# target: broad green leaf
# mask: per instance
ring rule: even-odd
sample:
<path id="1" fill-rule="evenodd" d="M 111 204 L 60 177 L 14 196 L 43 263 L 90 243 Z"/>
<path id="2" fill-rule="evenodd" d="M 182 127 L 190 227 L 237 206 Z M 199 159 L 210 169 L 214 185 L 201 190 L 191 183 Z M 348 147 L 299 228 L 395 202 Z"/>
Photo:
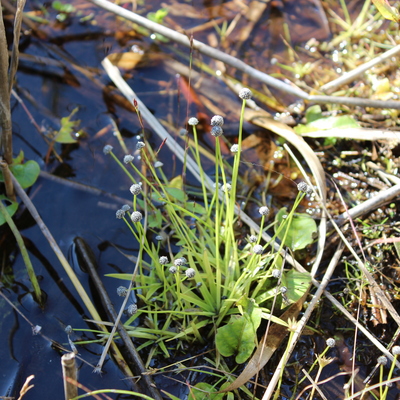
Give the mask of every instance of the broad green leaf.
<path id="1" fill-rule="evenodd" d="M 27 188 L 33 185 L 36 181 L 39 175 L 40 171 L 39 165 L 36 161 L 30 160 L 23 164 L 13 165 L 10 166 L 10 170 L 23 188 Z"/>
<path id="2" fill-rule="evenodd" d="M 205 382 L 200 382 L 195 385 L 195 386 L 191 388 L 191 390 L 189 394 L 188 400 L 222 400 L 225 395 L 224 393 L 217 393 L 217 389 L 213 386 Z"/>
<path id="3" fill-rule="evenodd" d="M 179 175 L 175 177 L 169 182 L 168 187 L 180 189 L 182 190 L 183 188 L 183 179 L 181 175 Z"/>
<path id="4" fill-rule="evenodd" d="M 316 105 L 309 107 L 306 111 L 305 115 L 307 123 L 308 124 L 316 120 L 323 118 L 321 107 L 319 105 Z"/>
<path id="5" fill-rule="evenodd" d="M 20 152 L 16 158 L 14 160 L 13 158 L 13 163 L 12 163 L 13 165 L 20 164 L 23 162 L 24 158 L 24 153 L 21 149 Z"/>
<path id="6" fill-rule="evenodd" d="M 70 143 L 75 143 L 78 141 L 74 135 L 77 127 L 80 123 L 80 120 L 71 121 L 71 119 L 78 110 L 78 107 L 73 110 L 69 116 L 61 118 L 60 125 L 61 123 L 61 127 L 58 133 L 54 136 L 54 141 L 65 144 Z"/>
<path id="7" fill-rule="evenodd" d="M 65 4 L 60 1 L 57 0 L 52 2 L 52 8 L 60 12 L 67 13 L 75 12 L 76 9 L 75 8 L 72 4 L 68 3 L 65 3 Z"/>
<path id="8" fill-rule="evenodd" d="M 289 271 L 282 274 L 281 282 L 282 286 L 286 287 L 287 291 L 285 294 L 286 298 L 290 304 L 297 302 L 304 294 L 307 290 L 311 282 L 311 276 L 307 273 L 303 273 L 292 269 Z M 289 304 L 282 304 L 283 308 Z"/>
<path id="9" fill-rule="evenodd" d="M 227 357 L 236 354 L 236 362 L 240 364 L 249 359 L 256 345 L 257 340 L 257 336 L 256 332 L 260 324 L 262 311 L 253 301 L 248 300 L 247 305 L 244 309 L 243 315 L 232 315 L 228 324 L 218 329 L 215 340 L 216 340 L 216 348 L 223 356 Z"/>
<path id="10" fill-rule="evenodd" d="M 0 201 L 6 201 L 10 203 L 9 205 L 5 207 L 7 211 L 11 218 L 14 215 L 18 208 L 18 204 L 19 203 L 10 201 L 5 195 L 0 195 Z M 0 226 L 4 224 L 6 222 L 4 217 L 0 212 Z"/>
<path id="11" fill-rule="evenodd" d="M 188 201 L 185 205 L 186 210 L 193 213 L 198 214 L 205 215 L 206 213 L 206 211 L 204 207 L 198 203 L 192 201 Z"/>
<path id="12" fill-rule="evenodd" d="M 177 188 L 171 187 L 166 187 L 165 189 L 169 196 L 181 203 L 185 202 L 187 198 L 187 196 L 184 192 L 183 190 Z"/>
<path id="13" fill-rule="evenodd" d="M 313 237 L 317 230 L 317 226 L 314 220 L 310 215 L 303 213 L 295 213 L 288 227 L 288 221 L 285 226 L 279 231 L 278 236 L 281 241 L 283 241 L 286 233 L 284 244 L 293 251 L 303 249 L 313 242 Z M 277 232 L 282 223 L 288 220 L 283 217 L 289 214 L 285 207 L 280 209 L 275 218 L 276 223 L 275 226 L 275 231 Z"/>
<path id="14" fill-rule="evenodd" d="M 155 22 L 159 24 L 162 24 L 164 19 L 168 14 L 168 10 L 165 8 L 161 8 L 155 12 L 151 12 L 147 14 L 147 18 L 151 21 Z"/>
<path id="15" fill-rule="evenodd" d="M 400 22 L 400 16 L 398 10 L 394 7 L 391 6 L 387 0 L 372 0 L 375 6 L 385 19 L 391 20 L 396 22 Z"/>
<path id="16" fill-rule="evenodd" d="M 161 228 L 162 222 L 162 215 L 160 210 L 158 209 L 154 212 L 152 212 L 148 214 L 148 227 L 153 228 Z"/>

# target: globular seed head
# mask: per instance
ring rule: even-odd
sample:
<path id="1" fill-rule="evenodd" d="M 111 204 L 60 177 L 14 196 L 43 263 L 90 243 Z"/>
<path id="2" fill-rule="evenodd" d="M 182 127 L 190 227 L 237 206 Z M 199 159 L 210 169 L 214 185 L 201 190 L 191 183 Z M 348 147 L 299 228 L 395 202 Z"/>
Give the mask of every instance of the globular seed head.
<path id="1" fill-rule="evenodd" d="M 125 211 L 125 212 L 130 210 L 132 208 L 128 205 L 126 204 L 122 206 L 121 209 L 121 210 Z"/>
<path id="2" fill-rule="evenodd" d="M 136 314 L 138 309 L 137 304 L 132 304 L 130 305 L 129 305 L 127 309 L 127 313 L 131 316 L 135 314 Z"/>
<path id="3" fill-rule="evenodd" d="M 139 195 L 141 192 L 142 188 L 141 184 L 132 184 L 130 188 L 130 192 L 134 195 Z"/>
<path id="4" fill-rule="evenodd" d="M 136 145 L 136 149 L 139 150 L 140 150 L 145 147 L 145 143 L 143 141 L 139 141 Z"/>
<path id="5" fill-rule="evenodd" d="M 65 328 L 65 332 L 67 335 L 71 335 L 73 332 L 72 326 L 71 325 L 67 325 Z"/>
<path id="6" fill-rule="evenodd" d="M 122 219 L 125 215 L 125 211 L 121 209 L 120 209 L 116 211 L 116 218 L 118 219 Z"/>
<path id="7" fill-rule="evenodd" d="M 298 191 L 302 192 L 307 193 L 308 189 L 309 189 L 309 187 L 306 182 L 302 181 L 303 182 L 300 182 L 297 186 Z"/>
<path id="8" fill-rule="evenodd" d="M 126 296 L 128 293 L 128 289 L 124 286 L 119 286 L 117 289 L 117 295 L 121 297 L 126 297 Z"/>
<path id="9" fill-rule="evenodd" d="M 249 242 L 252 243 L 258 242 L 257 241 L 257 237 L 255 235 L 251 235 L 249 238 Z"/>
<path id="10" fill-rule="evenodd" d="M 192 268 L 188 268 L 185 272 L 186 277 L 189 279 L 193 279 L 195 277 L 196 271 Z"/>
<path id="11" fill-rule="evenodd" d="M 177 258 L 176 260 L 175 258 L 174 265 L 177 266 L 181 266 L 185 265 L 186 261 L 186 260 L 181 258 Z"/>
<path id="12" fill-rule="evenodd" d="M 127 164 L 131 163 L 134 159 L 135 158 L 131 155 L 125 155 L 123 161 L 126 165 Z"/>
<path id="13" fill-rule="evenodd" d="M 279 290 L 280 290 L 281 294 L 284 294 L 288 291 L 287 287 L 283 286 L 281 286 Z"/>
<path id="14" fill-rule="evenodd" d="M 272 270 L 272 276 L 277 279 L 279 279 L 281 275 L 281 271 L 279 269 L 276 269 Z"/>
<path id="15" fill-rule="evenodd" d="M 239 145 L 237 144 L 235 144 L 231 146 L 230 151 L 233 153 L 238 153 L 239 149 Z"/>
<path id="16" fill-rule="evenodd" d="M 159 259 L 159 263 L 162 265 L 166 265 L 169 261 L 167 257 L 165 256 L 161 256 Z"/>
<path id="17" fill-rule="evenodd" d="M 227 183 L 224 185 L 222 185 L 221 190 L 225 192 L 230 192 L 232 187 L 231 188 L 231 184 Z"/>
<path id="18" fill-rule="evenodd" d="M 175 266 L 171 266 L 169 269 L 169 271 L 171 274 L 175 274 L 177 272 L 177 268 Z"/>
<path id="19" fill-rule="evenodd" d="M 387 364 L 388 360 L 386 356 L 382 355 L 383 356 L 378 357 L 377 361 L 378 363 L 379 364 L 383 366 L 385 366 Z"/>
<path id="20" fill-rule="evenodd" d="M 218 137 L 222 135 L 223 133 L 223 129 L 219 126 L 213 126 L 211 130 L 211 135 L 215 136 L 213 137 Z"/>
<path id="21" fill-rule="evenodd" d="M 258 244 L 253 247 L 253 251 L 254 253 L 259 255 L 263 253 L 263 246 Z"/>
<path id="22" fill-rule="evenodd" d="M 241 99 L 245 99 L 247 100 L 252 98 L 252 94 L 253 95 L 251 90 L 247 88 L 244 88 L 239 91 L 239 96 Z"/>
<path id="23" fill-rule="evenodd" d="M 110 154 L 113 149 L 114 148 L 110 145 L 105 145 L 103 149 L 103 152 L 105 155 Z"/>
<path id="24" fill-rule="evenodd" d="M 328 338 L 326 341 L 326 345 L 331 348 L 335 347 L 336 343 L 335 339 L 333 338 Z"/>
<path id="25" fill-rule="evenodd" d="M 220 127 L 224 124 L 224 120 L 222 116 L 218 115 L 216 115 L 212 117 L 211 121 L 211 125 L 214 126 L 220 126 Z"/>
<path id="26" fill-rule="evenodd" d="M 164 166 L 164 165 L 161 161 L 157 161 L 154 163 L 154 167 L 156 168 L 160 168 Z"/>
<path id="27" fill-rule="evenodd" d="M 131 215 L 131 219 L 133 223 L 136 223 L 142 220 L 143 216 L 141 212 L 137 211 L 133 211 Z"/>
<path id="28" fill-rule="evenodd" d="M 400 346 L 393 346 L 392 350 L 392 354 L 396 356 L 399 355 L 400 355 Z"/>
<path id="29" fill-rule="evenodd" d="M 269 208 L 267 206 L 263 206 L 259 208 L 259 214 L 263 216 L 267 216 L 269 213 Z"/>
<path id="30" fill-rule="evenodd" d="M 198 124 L 199 122 L 197 118 L 193 117 L 191 117 L 188 121 L 188 125 L 194 126 Z"/>

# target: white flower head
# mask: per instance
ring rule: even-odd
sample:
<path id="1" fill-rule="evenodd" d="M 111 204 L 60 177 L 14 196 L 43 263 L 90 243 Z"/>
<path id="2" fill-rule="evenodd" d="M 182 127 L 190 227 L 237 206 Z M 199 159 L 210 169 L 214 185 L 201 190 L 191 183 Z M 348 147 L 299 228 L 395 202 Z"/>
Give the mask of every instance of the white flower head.
<path id="1" fill-rule="evenodd" d="M 141 192 L 142 187 L 141 184 L 132 184 L 130 188 L 130 193 L 131 191 L 132 195 L 139 195 Z"/>
<path id="2" fill-rule="evenodd" d="M 136 223 L 142 220 L 143 218 L 143 217 L 142 213 L 138 211 L 134 211 L 133 213 L 132 211 L 131 218 L 132 222 Z"/>
<path id="3" fill-rule="evenodd" d="M 164 165 L 161 161 L 157 161 L 154 163 L 154 167 L 156 168 L 160 168 L 164 166 Z"/>
<path id="4" fill-rule="evenodd" d="M 106 155 L 110 154 L 113 149 L 114 148 L 110 145 L 105 145 L 103 149 L 103 153 Z"/>
<path id="5" fill-rule="evenodd" d="M 196 271 L 192 268 L 188 268 L 185 272 L 186 277 L 189 279 L 193 279 L 195 277 Z"/>
<path id="6" fill-rule="evenodd" d="M 193 117 L 192 117 L 188 120 L 188 124 L 192 126 L 194 126 L 198 124 L 199 122 L 197 118 Z"/>
<path id="7" fill-rule="evenodd" d="M 211 130 L 211 135 L 215 137 L 218 137 L 222 135 L 223 133 L 223 129 L 219 126 L 213 126 Z"/>
<path id="8" fill-rule="evenodd" d="M 145 147 L 145 143 L 143 141 L 139 141 L 136 145 L 136 149 L 139 150 L 140 150 Z"/>
<path id="9" fill-rule="evenodd" d="M 233 144 L 230 149 L 231 152 L 234 153 L 238 153 L 239 151 L 239 145 L 237 144 Z"/>
<path id="10" fill-rule="evenodd" d="M 257 254 L 259 255 L 263 253 L 263 246 L 258 244 L 256 245 L 254 245 L 253 249 L 253 253 Z"/>
<path id="11" fill-rule="evenodd" d="M 263 216 L 268 216 L 269 212 L 269 208 L 267 206 L 263 206 L 259 208 L 259 214 Z"/>
<path id="12" fill-rule="evenodd" d="M 211 121 L 211 125 L 214 126 L 220 126 L 220 127 L 224 124 L 224 120 L 222 116 L 218 115 L 216 115 L 212 117 Z"/>
<path id="13" fill-rule="evenodd" d="M 251 235 L 249 238 L 249 242 L 252 243 L 258 242 L 257 241 L 257 237 L 255 235 Z"/>
<path id="14" fill-rule="evenodd" d="M 239 91 L 239 96 L 241 99 L 245 99 L 247 100 L 252 98 L 252 94 L 253 95 L 251 90 L 247 88 L 244 88 Z"/>
<path id="15" fill-rule="evenodd" d="M 131 163 L 134 159 L 135 158 L 131 155 L 125 155 L 123 161 L 126 165 L 127 164 Z"/>
<path id="16" fill-rule="evenodd" d="M 333 338 L 328 338 L 326 341 L 326 345 L 331 348 L 335 347 L 336 343 L 335 339 Z"/>

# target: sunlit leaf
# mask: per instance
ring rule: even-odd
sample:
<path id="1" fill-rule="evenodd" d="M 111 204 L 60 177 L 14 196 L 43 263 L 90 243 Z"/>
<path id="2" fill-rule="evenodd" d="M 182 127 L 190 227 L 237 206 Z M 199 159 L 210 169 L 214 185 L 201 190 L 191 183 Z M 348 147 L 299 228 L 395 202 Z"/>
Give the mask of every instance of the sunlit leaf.
<path id="1" fill-rule="evenodd" d="M 14 215 L 18 208 L 18 203 L 16 202 L 11 201 L 4 195 L 0 195 L 0 201 L 6 201 L 11 204 L 5 206 L 5 207 L 7 211 L 11 218 Z M 6 222 L 4 217 L 0 212 L 0 226 L 4 224 Z"/>
<path id="2" fill-rule="evenodd" d="M 36 161 L 30 160 L 23 164 L 11 165 L 10 169 L 14 176 L 18 181 L 23 188 L 27 188 L 33 185 L 36 181 L 39 175 L 40 171 L 39 165 Z"/>
<path id="3" fill-rule="evenodd" d="M 113 65 L 123 69 L 131 69 L 135 68 L 138 63 L 142 60 L 143 56 L 143 54 L 136 52 L 134 52 L 130 51 L 132 52 L 118 53 L 113 53 L 108 55 L 107 57 L 109 60 Z"/>
<path id="4" fill-rule="evenodd" d="M 315 221 L 310 215 L 303 213 L 295 213 L 289 225 L 280 230 L 278 234 L 279 239 L 282 241 L 284 240 L 284 244 L 292 250 L 299 250 L 304 248 L 313 242 L 313 237 L 317 230 L 317 226 Z M 280 209 L 275 218 L 276 223 L 275 226 L 275 231 L 277 232 L 282 223 L 286 221 L 286 217 L 289 213 L 285 207 Z"/>
<path id="5" fill-rule="evenodd" d="M 243 314 L 244 315 L 232 315 L 228 324 L 219 328 L 216 335 L 216 348 L 223 356 L 227 357 L 236 354 L 236 362 L 240 364 L 248 360 L 253 352 L 256 345 L 257 337 L 256 333 L 261 321 L 261 310 L 253 301 L 247 300 L 247 305 Z"/>
<path id="6" fill-rule="evenodd" d="M 311 280 L 310 274 L 297 271 L 293 269 L 282 274 L 281 281 L 282 286 L 286 287 L 288 292 L 284 293 L 289 304 L 297 302 L 304 294 L 308 290 Z M 288 305 L 283 303 L 282 306 L 284 307 Z"/>
<path id="7" fill-rule="evenodd" d="M 223 393 L 216 393 L 217 391 L 214 386 L 211 385 L 205 382 L 200 382 L 198 383 L 192 387 L 190 392 L 189 395 L 188 400 L 222 400 L 225 394 Z"/>
<path id="8" fill-rule="evenodd" d="M 60 1 L 57 0 L 52 2 L 52 8 L 60 12 L 67 13 L 75 12 L 76 10 L 76 9 L 72 4 L 68 3 L 63 3 Z"/>
<path id="9" fill-rule="evenodd" d="M 396 22 L 400 22 L 400 15 L 397 9 L 389 4 L 388 0 L 372 0 L 375 6 L 385 19 L 391 20 Z"/>
<path id="10" fill-rule="evenodd" d="M 160 210 L 158 209 L 148 214 L 148 227 L 153 228 L 161 228 L 162 222 L 162 215 Z"/>
<path id="11" fill-rule="evenodd" d="M 77 127 L 80 123 L 80 120 L 71 121 L 71 119 L 78 110 L 78 107 L 73 110 L 69 116 L 61 118 L 60 125 L 61 123 L 61 127 L 59 131 L 55 136 L 54 141 L 65 144 L 70 143 L 76 143 L 77 141 L 75 134 Z"/>

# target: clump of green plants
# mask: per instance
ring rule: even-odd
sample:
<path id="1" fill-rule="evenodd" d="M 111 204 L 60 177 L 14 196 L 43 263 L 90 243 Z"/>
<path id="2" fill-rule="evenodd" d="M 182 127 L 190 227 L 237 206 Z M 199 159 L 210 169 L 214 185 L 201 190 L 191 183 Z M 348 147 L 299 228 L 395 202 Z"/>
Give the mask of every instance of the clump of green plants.
<path id="1" fill-rule="evenodd" d="M 279 211 L 273 221 L 269 219 L 270 211 L 267 205 L 259 203 L 260 231 L 254 233 L 240 224 L 240 210 L 237 204 L 237 195 L 241 185 L 239 173 L 242 145 L 243 117 L 246 101 L 251 98 L 251 90 L 243 89 L 239 95 L 242 100 L 242 109 L 237 142 L 230 147 L 234 163 L 228 163 L 221 153 L 221 141 L 224 121 L 223 116 L 214 116 L 211 120 L 211 133 L 215 138 L 215 168 L 213 181 L 207 176 L 202 164 L 201 151 L 196 128 L 197 118 L 189 118 L 188 125 L 192 128 L 193 139 L 188 142 L 187 157 L 192 156 L 196 163 L 202 181 L 196 197 L 185 192 L 185 183 L 181 175 L 168 180 L 155 151 L 144 141 L 137 142 L 137 151 L 140 155 L 140 166 L 136 165 L 133 155 L 125 155 L 121 162 L 110 145 L 105 146 L 104 153 L 111 156 L 132 181 L 130 191 L 133 197 L 132 204 L 126 205 L 116 212 L 116 217 L 122 220 L 140 245 L 137 266 L 133 274 L 113 274 L 109 276 L 130 281 L 138 303 L 130 311 L 131 316 L 125 325 L 133 327 L 128 331 L 134 337 L 144 339 L 140 348 L 156 344 L 168 358 L 171 347 L 179 348 L 183 342 L 213 343 L 214 339 L 219 353 L 223 356 L 236 356 L 236 363 L 243 363 L 250 357 L 257 343 L 257 330 L 263 318 L 271 319 L 275 322 L 287 324 L 272 315 L 272 299 L 276 306 L 283 308 L 299 299 L 308 288 L 309 276 L 292 270 L 285 270 L 282 255 L 284 247 L 294 250 L 302 249 L 312 242 L 316 227 L 314 220 L 309 215 L 296 213 L 296 208 L 311 188 L 302 181 L 298 186 L 298 194 L 290 210 L 285 208 Z M 261 236 L 265 230 L 274 231 L 271 241 L 265 242 Z M 278 237 L 280 244 L 279 248 L 273 245 Z M 133 322 L 138 319 L 143 322 L 138 325 Z"/>

